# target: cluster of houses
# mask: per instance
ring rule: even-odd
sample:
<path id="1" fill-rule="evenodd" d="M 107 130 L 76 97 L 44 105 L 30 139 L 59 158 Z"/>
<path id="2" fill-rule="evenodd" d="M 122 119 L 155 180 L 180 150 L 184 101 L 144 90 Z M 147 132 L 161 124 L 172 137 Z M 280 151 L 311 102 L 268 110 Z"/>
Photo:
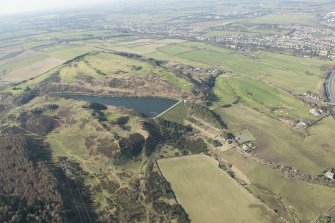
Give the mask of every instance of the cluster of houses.
<path id="1" fill-rule="evenodd" d="M 311 108 L 310 110 L 311 111 L 309 112 L 315 116 L 320 116 L 325 112 L 321 109 L 315 108 Z"/>
<path id="2" fill-rule="evenodd" d="M 322 100 L 322 98 L 319 94 L 308 91 L 309 92 L 304 93 L 305 98 L 310 99 L 312 99 L 320 101 Z"/>

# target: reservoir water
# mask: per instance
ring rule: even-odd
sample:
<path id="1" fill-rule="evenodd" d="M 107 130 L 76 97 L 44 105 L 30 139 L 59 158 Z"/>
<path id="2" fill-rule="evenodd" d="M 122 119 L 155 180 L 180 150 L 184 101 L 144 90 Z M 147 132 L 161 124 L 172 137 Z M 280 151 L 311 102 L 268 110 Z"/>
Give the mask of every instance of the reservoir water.
<path id="1" fill-rule="evenodd" d="M 111 105 L 123 107 L 134 110 L 138 112 L 142 113 L 147 116 L 153 117 L 169 108 L 178 102 L 175 100 L 159 98 L 143 97 L 117 97 L 99 96 L 77 95 L 67 95 L 64 97 L 68 98 L 90 102 L 93 102 L 105 105 Z"/>

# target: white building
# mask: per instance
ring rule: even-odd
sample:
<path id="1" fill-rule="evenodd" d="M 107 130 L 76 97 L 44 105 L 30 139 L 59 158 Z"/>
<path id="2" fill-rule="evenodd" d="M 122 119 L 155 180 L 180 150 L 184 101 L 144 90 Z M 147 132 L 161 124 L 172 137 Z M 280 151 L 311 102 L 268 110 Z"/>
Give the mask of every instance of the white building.
<path id="1" fill-rule="evenodd" d="M 321 114 L 321 112 L 315 108 L 311 108 L 313 109 L 310 109 L 310 113 L 311 113 L 315 116 L 320 116 Z"/>
<path id="2" fill-rule="evenodd" d="M 329 170 L 325 173 L 325 177 L 329 178 L 330 179 L 334 179 L 334 175 L 335 175 L 331 170 Z"/>

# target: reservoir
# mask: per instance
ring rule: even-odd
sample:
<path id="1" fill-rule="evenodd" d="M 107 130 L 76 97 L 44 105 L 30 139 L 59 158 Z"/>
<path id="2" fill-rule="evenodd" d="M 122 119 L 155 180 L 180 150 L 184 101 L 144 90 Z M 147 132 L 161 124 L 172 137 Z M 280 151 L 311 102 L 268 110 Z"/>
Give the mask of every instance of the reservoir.
<path id="1" fill-rule="evenodd" d="M 143 114 L 150 117 L 154 117 L 172 106 L 178 102 L 175 100 L 159 98 L 143 97 L 118 97 L 100 96 L 78 95 L 67 95 L 63 97 L 90 102 L 94 102 L 99 104 L 116 106 L 123 107 L 134 110 Z"/>

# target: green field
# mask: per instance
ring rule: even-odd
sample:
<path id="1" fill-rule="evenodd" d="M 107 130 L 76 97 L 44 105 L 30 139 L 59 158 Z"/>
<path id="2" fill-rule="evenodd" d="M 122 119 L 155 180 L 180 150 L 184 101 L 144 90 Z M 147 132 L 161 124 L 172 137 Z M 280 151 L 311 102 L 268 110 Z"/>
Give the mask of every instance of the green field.
<path id="1" fill-rule="evenodd" d="M 286 55 L 264 52 L 253 54 L 244 54 L 231 50 L 213 46 L 204 43 L 186 42 L 185 43 L 173 44 L 160 48 L 158 52 L 147 54 L 148 57 L 165 60 L 169 60 L 185 64 L 202 67 L 205 66 L 213 66 L 220 65 L 225 71 L 230 71 L 236 74 L 243 74 L 247 76 L 256 78 L 263 81 L 275 84 L 284 88 L 293 90 L 299 93 L 303 93 L 309 90 L 312 91 L 318 91 L 323 80 L 325 71 L 320 68 L 323 65 L 331 64 L 329 62 L 325 62 L 304 58 L 295 57 Z"/>
<path id="2" fill-rule="evenodd" d="M 218 163 L 213 159 L 204 155 L 193 155 L 189 156 L 158 160 L 159 167 L 166 178 L 171 184 L 178 201 L 184 206 L 193 223 L 213 222 L 264 222 L 279 222 L 273 212 L 269 210 L 260 202 L 222 170 L 218 168 Z"/>
<path id="3" fill-rule="evenodd" d="M 218 102 L 213 107 L 218 107 L 224 105 L 231 104 L 237 101 L 241 101 L 242 103 L 276 118 L 284 117 L 296 119 L 302 117 L 310 119 L 315 119 L 310 113 L 308 107 L 294 97 L 282 92 L 277 89 L 266 84 L 243 75 L 228 77 L 220 76 L 216 81 L 214 92 L 219 98 Z"/>
<path id="4" fill-rule="evenodd" d="M 230 129 L 237 130 L 248 128 L 256 138 L 254 144 L 258 147 L 254 152 L 257 156 L 276 163 L 293 167 L 313 175 L 317 175 L 326 169 L 332 166 L 335 166 L 335 160 L 332 158 L 335 151 L 334 131 L 330 129 L 335 128 L 334 120 L 326 119 L 319 124 L 307 130 L 301 130 L 288 128 L 283 123 L 254 110 L 242 105 L 235 105 L 229 108 L 222 108 L 214 110 L 222 116 Z"/>
<path id="5" fill-rule="evenodd" d="M 183 124 L 184 120 L 186 119 L 188 114 L 186 104 L 183 102 L 181 103 L 172 109 L 162 115 L 161 118 L 162 118 L 169 121 L 176 122 L 182 124 Z"/>
<path id="6" fill-rule="evenodd" d="M 253 23 L 272 24 L 281 24 L 285 25 L 294 24 L 311 25 L 315 25 L 316 19 L 315 21 L 315 17 L 311 14 L 305 13 L 289 13 L 285 14 L 272 14 L 259 17 L 256 17 L 252 19 L 244 21 L 247 23 Z"/>
<path id="7" fill-rule="evenodd" d="M 158 51 L 172 56 L 176 56 L 176 55 L 190 51 L 192 51 L 192 48 L 179 45 L 169 45 L 167 46 L 158 48 Z"/>
<path id="8" fill-rule="evenodd" d="M 224 158 L 238 168 L 247 175 L 252 184 L 250 188 L 255 196 L 260 197 L 270 207 L 274 210 L 277 210 L 280 215 L 283 216 L 291 222 L 313 222 L 319 214 L 328 209 L 334 203 L 335 197 L 335 189 L 324 186 L 309 183 L 286 178 L 280 175 L 278 171 L 260 166 L 255 162 L 253 160 L 247 159 L 234 150 L 230 150 L 224 153 Z"/>
<path id="9" fill-rule="evenodd" d="M 93 51 L 94 49 L 90 47 L 84 46 L 65 46 L 67 47 L 57 48 L 47 49 L 47 51 L 46 53 L 54 57 L 65 60 L 70 60 L 76 57 L 89 52 Z"/>
<path id="10" fill-rule="evenodd" d="M 22 68 L 26 66 L 32 65 L 32 64 L 43 60 L 49 57 L 46 55 L 36 55 L 36 56 L 25 58 L 21 60 L 13 62 L 8 63 L 0 66 L 0 75 L 2 74 L 9 73 L 15 70 Z"/>

